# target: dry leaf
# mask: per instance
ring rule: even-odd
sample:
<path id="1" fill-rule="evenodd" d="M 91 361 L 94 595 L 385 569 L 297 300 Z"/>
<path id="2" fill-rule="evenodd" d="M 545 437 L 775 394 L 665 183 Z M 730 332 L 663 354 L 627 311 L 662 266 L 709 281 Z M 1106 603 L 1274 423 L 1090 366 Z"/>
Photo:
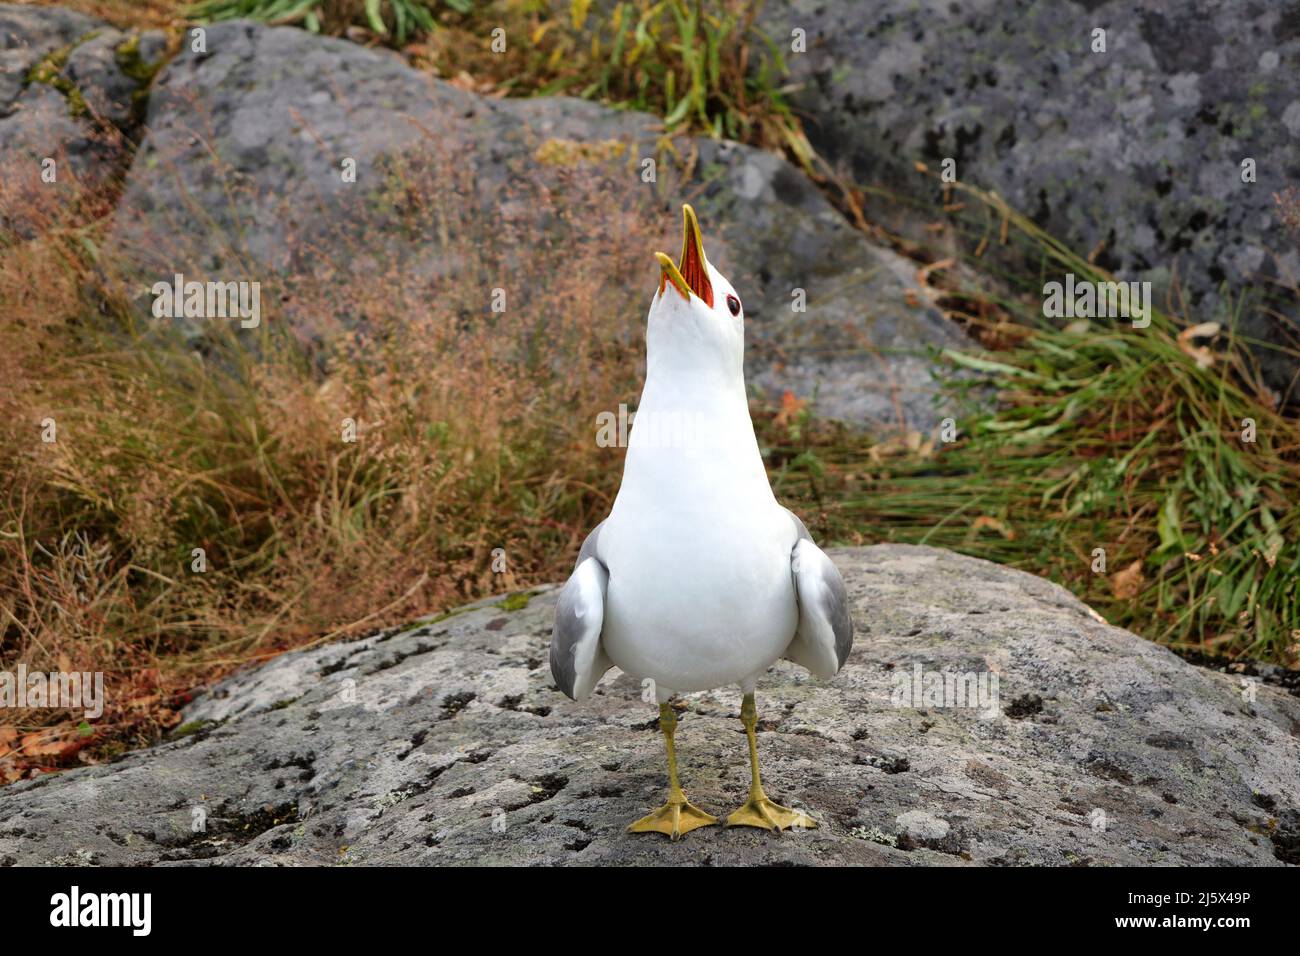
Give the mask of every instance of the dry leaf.
<path id="1" fill-rule="evenodd" d="M 26 758 L 51 757 L 61 759 L 73 755 L 89 743 L 93 736 L 81 737 L 75 735 L 67 736 L 65 732 L 40 731 L 25 735 L 22 739 L 21 755 Z"/>
<path id="2" fill-rule="evenodd" d="M 933 447 L 919 431 L 911 430 L 882 440 L 871 446 L 868 450 L 868 457 L 875 462 L 882 462 L 885 458 L 913 453 L 927 455 L 932 452 Z M 927 451 L 927 444 L 931 445 Z"/>
<path id="3" fill-rule="evenodd" d="M 932 272 L 939 271 L 944 271 L 952 268 L 955 263 L 955 259 L 951 258 L 938 260 L 918 268 L 915 273 L 916 281 L 924 288 L 929 287 L 930 283 L 929 279 Z"/>
<path id="4" fill-rule="evenodd" d="M 1008 540 L 1014 540 L 1016 536 L 1015 532 L 1009 528 L 1001 521 L 993 517 L 983 515 L 976 518 L 971 525 L 972 529 L 977 531 L 986 528 L 993 530 L 999 533 Z"/>
<path id="5" fill-rule="evenodd" d="M 1132 599 L 1139 593 L 1144 582 L 1142 571 L 1142 559 L 1136 559 L 1124 569 L 1111 576 L 1110 582 L 1113 594 L 1116 599 L 1125 600 Z"/>
<path id="6" fill-rule="evenodd" d="M 785 390 L 781 399 L 781 408 L 775 418 L 775 423 L 787 428 L 798 415 L 808 404 L 806 400 L 798 399 L 791 391 Z"/>
<path id="7" fill-rule="evenodd" d="M 1180 349 L 1195 360 L 1197 366 L 1203 369 L 1212 366 L 1215 360 L 1215 354 L 1207 347 L 1194 345 L 1193 340 L 1199 338 L 1213 338 L 1218 335 L 1220 328 L 1219 322 L 1206 322 L 1191 326 L 1179 333 L 1177 340 Z"/>

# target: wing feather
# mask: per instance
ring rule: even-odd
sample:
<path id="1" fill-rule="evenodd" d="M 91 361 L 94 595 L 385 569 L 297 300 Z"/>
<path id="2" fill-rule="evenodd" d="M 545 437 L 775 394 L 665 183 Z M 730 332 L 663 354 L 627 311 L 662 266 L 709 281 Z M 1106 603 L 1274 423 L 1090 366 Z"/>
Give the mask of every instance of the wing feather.
<path id="1" fill-rule="evenodd" d="M 799 617 L 796 633 L 784 656 L 824 679 L 832 677 L 841 669 L 852 647 L 854 628 L 846 588 L 834 563 L 803 531 L 792 552 L 792 570 L 799 607 Z"/>
<path id="2" fill-rule="evenodd" d="M 572 699 L 587 698 L 606 671 L 613 665 L 600 643 L 609 571 L 596 555 L 596 545 L 601 526 L 597 526 L 583 543 L 575 570 L 562 590 L 558 600 L 550 650 L 550 668 L 557 687 Z"/>

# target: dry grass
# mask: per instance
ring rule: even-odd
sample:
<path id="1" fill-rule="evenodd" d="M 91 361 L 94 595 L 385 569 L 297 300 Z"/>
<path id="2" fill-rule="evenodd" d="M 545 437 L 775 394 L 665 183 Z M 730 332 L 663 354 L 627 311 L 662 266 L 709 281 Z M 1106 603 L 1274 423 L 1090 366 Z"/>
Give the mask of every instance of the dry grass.
<path id="1" fill-rule="evenodd" d="M 195 3 L 161 0 L 67 0 L 63 4 L 123 27 L 160 28 L 176 33 L 190 24 L 245 18 L 343 36 L 368 45 L 389 45 L 400 49 L 412 65 L 468 89 L 493 96 L 574 95 L 662 116 L 669 132 L 702 132 L 783 151 L 810 172 L 819 164 L 799 122 L 786 100 L 782 47 L 755 26 L 762 0 L 625 0 L 600 6 L 588 0 L 541 3 L 529 0 L 383 0 L 376 9 L 377 23 L 364 0 L 325 0 L 287 5 L 277 0 L 201 0 Z M 504 30 L 505 49 L 494 49 L 491 41 L 496 30 Z M 406 10 L 399 23 L 395 15 L 398 6 Z"/>
<path id="2" fill-rule="evenodd" d="M 42 6 L 58 6 L 76 10 L 102 19 L 120 28 L 135 28 L 158 29 L 179 28 L 185 21 L 182 11 L 184 4 L 169 0 L 67 0 L 14 0 L 21 5 Z"/>
<path id="3" fill-rule="evenodd" d="M 750 0 L 626 0 L 601 7 L 585 0 L 553 4 L 516 0 L 491 0 L 475 4 L 471 15 L 441 15 L 442 26 L 405 50 L 415 63 L 444 78 L 492 95 L 574 95 L 662 116 L 667 130 L 702 132 L 786 152 L 806 169 L 813 169 L 815 155 L 781 88 L 785 70 L 781 47 L 755 26 L 761 3 Z M 502 27 L 510 41 L 503 52 L 494 53 L 484 39 L 494 27 Z"/>
<path id="4" fill-rule="evenodd" d="M 946 547 L 1033 572 L 1064 584 L 1116 624 L 1177 649 L 1213 658 L 1300 665 L 1300 422 L 1278 408 L 1278 395 L 1263 384 L 1247 340 L 1237 330 L 1244 310 L 1261 307 L 1249 289 L 1211 314 L 1188 314 L 1176 289 L 1166 302 L 1153 302 L 1149 328 L 1134 327 L 1128 320 L 1050 321 L 1043 317 L 1043 283 L 1069 273 L 1094 282 L 1114 279 L 990 194 L 961 183 L 953 214 L 927 210 L 951 231 L 950 258 L 918 271 L 918 289 L 973 333 L 992 353 L 936 355 L 940 368 L 974 370 L 981 378 L 948 380 L 959 409 L 957 441 L 884 442 L 866 450 L 853 434 L 823 424 L 773 449 L 777 495 L 820 502 L 818 522 L 834 539 L 903 541 Z M 1268 343 L 1296 361 L 1298 353 L 1281 343 Z"/>
<path id="5" fill-rule="evenodd" d="M 295 647 L 400 623 L 474 598 L 562 577 L 586 531 L 612 503 L 621 451 L 596 447 L 596 414 L 636 400 L 644 309 L 655 284 L 649 249 L 662 246 L 673 222 L 635 202 L 613 210 L 586 177 L 557 172 L 557 180 L 529 198 L 529 216 L 508 221 L 474 212 L 466 180 L 433 163 L 402 188 L 409 202 L 399 230 L 431 256 L 451 256 L 439 235 L 452 237 L 459 265 L 448 276 L 417 279 L 382 271 L 315 282 L 263 277 L 263 304 L 289 300 L 324 326 L 347 328 L 305 358 L 284 314 L 266 314 L 255 354 L 236 322 L 211 330 L 200 358 L 164 323 L 135 321 L 117 282 L 104 219 L 85 224 L 85 207 L 45 220 L 33 241 L 8 241 L 0 267 L 0 310 L 13 319 L 0 329 L 0 540 L 0 658 L 10 667 L 104 671 L 109 705 L 86 756 L 158 737 L 189 690 L 234 667 Z M 69 757 L 88 743 L 65 713 L 25 712 L 19 738 L 0 764 L 11 778 Z M 491 312 L 492 276 L 510 275 L 506 312 Z M 492 551 L 505 549 L 507 572 L 492 571 Z M 192 571 L 194 548 L 205 550 L 207 571 Z M 56 442 L 41 441 L 46 418 L 56 423 Z M 356 422 L 356 442 L 343 440 L 346 419 Z"/>

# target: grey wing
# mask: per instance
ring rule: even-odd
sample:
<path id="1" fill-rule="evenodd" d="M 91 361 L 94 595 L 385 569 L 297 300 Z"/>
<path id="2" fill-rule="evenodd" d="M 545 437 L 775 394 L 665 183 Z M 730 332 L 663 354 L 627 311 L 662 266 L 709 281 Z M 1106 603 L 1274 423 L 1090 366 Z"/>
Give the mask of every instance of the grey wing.
<path id="1" fill-rule="evenodd" d="M 569 697 L 575 699 L 588 697 L 605 672 L 613 665 L 600 644 L 608 577 L 608 570 L 595 554 L 597 541 L 601 526 L 597 526 L 584 542 L 574 571 L 560 594 L 550 648 L 550 668 L 557 687 Z"/>
<path id="2" fill-rule="evenodd" d="M 834 676 L 843 665 L 851 649 L 854 629 L 846 589 L 842 578 L 832 561 L 812 540 L 802 522 L 791 513 L 799 535 L 791 554 L 792 574 L 798 602 L 799 616 L 795 635 L 783 656 L 805 667 L 817 676 L 826 679 Z"/>

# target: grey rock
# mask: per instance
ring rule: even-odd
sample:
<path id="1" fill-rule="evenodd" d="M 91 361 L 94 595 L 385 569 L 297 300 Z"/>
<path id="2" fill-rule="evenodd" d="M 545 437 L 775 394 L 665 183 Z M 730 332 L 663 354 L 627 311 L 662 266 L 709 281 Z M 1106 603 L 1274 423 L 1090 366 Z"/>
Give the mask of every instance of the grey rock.
<path id="1" fill-rule="evenodd" d="M 1119 2 L 893 0 L 834 5 L 815 0 L 767 0 L 760 16 L 761 26 L 787 51 L 793 28 L 806 30 L 807 53 L 784 56 L 800 89 L 792 96 L 815 146 L 833 161 L 846 164 L 858 181 L 933 202 L 933 180 L 914 173 L 913 162 L 955 158 L 958 178 L 997 192 L 1083 255 L 1103 245 L 1097 261 L 1125 280 L 1153 282 L 1153 302 L 1162 305 L 1174 274 L 1183 286 L 1192 321 L 1224 320 L 1221 283 L 1232 298 L 1251 287 L 1282 314 L 1274 318 L 1248 308 L 1241 321 L 1244 332 L 1274 346 L 1300 343 L 1295 285 L 1300 276 L 1298 239 L 1284 228 L 1273 197 L 1300 177 L 1300 88 L 1300 17 L 1286 4 L 1138 3 Z M 1257 350 L 1270 386 L 1300 402 L 1300 361 L 1262 346 Z M 871 211 L 905 234 L 917 224 L 914 214 L 880 202 Z M 1257 164 L 1257 182 L 1243 184 L 1241 163 L 1251 157 Z M 1106 53 L 1090 52 L 1094 27 L 1106 30 Z"/>
<path id="2" fill-rule="evenodd" d="M 225 681 L 189 708 L 180 739 L 107 763 L 0 789 L 0 864 L 595 864 L 1185 865 L 1297 863 L 1300 700 L 1265 683 L 1248 704 L 1237 679 L 1184 663 L 1169 651 L 1106 623 L 1062 588 L 1030 575 L 936 549 L 883 545 L 832 552 L 845 578 L 859 628 L 857 644 L 839 676 L 824 684 L 782 661 L 758 685 L 759 746 L 768 794 L 811 813 L 822 825 L 806 832 L 702 829 L 679 841 L 625 831 L 629 822 L 664 800 L 665 766 L 654 710 L 635 681 L 612 671 L 589 702 L 571 702 L 553 688 L 545 661 L 557 589 L 541 587 L 524 609 L 506 610 L 496 598 L 392 632 L 288 654 Z M 743 802 L 749 777 L 736 688 L 686 695 L 676 738 L 684 785 L 697 805 L 724 814 Z M 919 664 L 925 673 L 997 675 L 997 707 L 969 708 L 900 694 Z"/>
<path id="3" fill-rule="evenodd" d="M 117 51 L 129 38 L 127 34 L 114 29 L 104 29 L 74 48 L 69 55 L 64 74 L 82 95 L 88 109 L 93 117 L 118 129 L 127 129 L 132 125 L 134 113 L 133 96 L 138 88 L 137 82 L 119 69 L 117 62 Z"/>
<path id="4" fill-rule="evenodd" d="M 25 85 L 27 72 L 47 55 L 68 45 L 96 29 L 102 28 L 104 24 L 84 14 L 56 7 L 48 8 L 2 4 L 0 8 L 0 114 L 9 112 L 18 94 Z"/>
<path id="5" fill-rule="evenodd" d="M 27 238 L 60 209 L 70 207 L 84 199 L 104 197 L 120 177 L 130 159 L 130 139 L 136 134 L 140 112 L 136 100 L 141 84 L 121 70 L 116 53 L 133 36 L 87 16 L 68 10 L 1 4 L 0 9 L 0 161 L 6 170 L 7 188 L 0 192 L 0 228 Z M 163 56 L 164 39 L 159 32 L 138 35 L 142 62 L 155 63 Z M 54 81 L 32 80 L 32 70 L 53 54 L 63 61 Z M 41 180 L 41 170 L 44 160 L 54 159 L 57 178 L 52 184 Z"/>
<path id="6" fill-rule="evenodd" d="M 208 28 L 207 55 L 183 51 L 155 80 L 144 139 L 119 207 L 115 237 L 128 253 L 137 290 L 172 277 L 264 280 L 270 273 L 283 278 L 290 320 L 308 340 L 362 324 L 363 317 L 295 305 L 295 290 L 320 286 L 321 277 L 383 268 L 421 289 L 460 268 L 466 227 L 449 212 L 415 231 L 403 227 L 402 211 L 389 202 L 392 172 L 420 168 L 436 182 L 471 173 L 479 211 L 510 229 L 537 211 L 526 197 L 547 185 L 566 163 L 537 158 L 546 143 L 577 144 L 601 155 L 576 160 L 613 209 L 641 200 L 663 207 L 667 234 L 679 231 L 678 198 L 694 200 L 706 225 L 710 254 L 741 291 L 751 323 L 750 378 L 759 388 L 816 398 L 819 413 L 877 426 L 932 430 L 939 417 L 927 346 L 962 348 L 970 343 L 930 304 L 907 305 L 911 266 L 851 228 L 802 174 L 779 157 L 735 143 L 678 138 L 677 153 L 696 156 L 691 179 L 683 182 L 659 148 L 660 123 L 652 117 L 571 98 L 500 100 L 481 97 L 420 74 L 395 55 L 294 30 L 233 21 Z M 659 158 L 658 189 L 641 180 L 640 158 Z M 356 160 L 357 184 L 344 183 L 340 163 Z M 794 289 L 806 290 L 807 312 L 792 311 Z"/>

